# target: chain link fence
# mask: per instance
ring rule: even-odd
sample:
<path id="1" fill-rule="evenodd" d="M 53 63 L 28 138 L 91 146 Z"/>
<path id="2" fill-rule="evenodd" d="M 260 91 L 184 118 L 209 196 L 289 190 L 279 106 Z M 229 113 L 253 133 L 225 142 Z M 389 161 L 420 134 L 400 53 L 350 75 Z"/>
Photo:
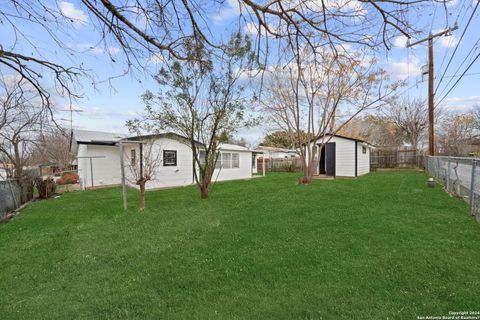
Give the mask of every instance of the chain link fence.
<path id="1" fill-rule="evenodd" d="M 480 222 L 480 159 L 474 158 L 453 157 L 427 156 L 425 163 L 425 169 L 428 174 L 435 178 L 438 182 L 442 183 L 446 191 L 463 199 L 469 204 L 471 216 L 475 216 L 477 222 Z"/>
<path id="2" fill-rule="evenodd" d="M 20 206 L 21 202 L 21 193 L 20 188 L 16 180 L 0 180 L 0 220 L 2 220 L 9 212 L 13 211 Z"/>

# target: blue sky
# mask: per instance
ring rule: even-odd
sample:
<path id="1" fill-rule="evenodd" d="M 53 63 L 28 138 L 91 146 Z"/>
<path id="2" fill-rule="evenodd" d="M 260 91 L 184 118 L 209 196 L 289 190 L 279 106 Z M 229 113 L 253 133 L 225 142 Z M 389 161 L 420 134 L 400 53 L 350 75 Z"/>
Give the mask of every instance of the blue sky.
<path id="1" fill-rule="evenodd" d="M 155 81 L 146 76 L 138 74 L 134 76 L 126 75 L 110 82 L 98 83 L 95 89 L 89 79 L 82 79 L 80 90 L 84 97 L 74 103 L 74 108 L 83 111 L 74 113 L 74 127 L 85 129 L 121 132 L 126 132 L 125 121 L 142 112 L 143 106 L 140 96 L 145 90 L 149 89 L 155 92 L 157 88 Z M 87 69 L 91 69 L 97 82 L 107 79 L 109 75 L 121 74 L 124 69 L 123 64 L 111 62 L 111 57 L 115 58 L 119 48 L 113 46 L 105 48 L 98 44 L 98 33 L 94 30 L 85 8 L 78 1 L 66 0 L 56 2 L 65 15 L 76 19 L 62 40 L 72 48 L 83 53 L 73 56 L 69 56 L 55 49 L 50 38 L 40 29 L 25 25 L 24 32 L 38 43 L 46 57 L 52 56 L 67 65 L 81 62 Z M 422 83 L 419 68 L 426 63 L 427 47 L 423 44 L 411 49 L 404 48 L 405 38 L 399 37 L 393 40 L 395 45 L 387 52 L 379 55 L 380 63 L 391 75 L 393 79 L 406 79 L 410 85 L 419 84 L 406 92 L 404 96 L 426 98 L 427 88 L 426 75 Z M 477 0 L 454 0 L 448 6 L 450 11 L 449 26 L 457 22 L 460 28 L 451 36 L 436 39 L 434 45 L 436 71 L 435 74 L 438 81 L 463 31 Z M 446 108 L 454 112 L 468 111 L 475 104 L 480 104 L 480 58 L 468 72 L 457 87 L 445 100 Z M 473 17 L 472 22 L 459 45 L 446 76 L 452 76 L 463 61 L 459 74 L 463 71 L 473 55 L 467 56 L 472 46 L 474 55 L 480 52 L 480 47 L 474 47 L 480 38 L 480 8 Z M 425 33 L 438 31 L 446 27 L 444 12 L 439 4 L 436 9 L 432 6 L 423 14 L 411 13 L 409 18 L 421 23 Z M 235 4 L 235 0 L 228 0 L 221 11 L 211 13 L 211 29 L 220 34 L 238 17 L 238 9 Z M 263 125 L 260 127 L 242 131 L 238 134 L 253 145 L 258 143 L 263 135 L 273 128 Z M 7 42 L 14 40 L 10 29 L 0 25 L 0 31 Z M 149 68 L 159 68 L 161 61 L 150 59 L 144 63 Z M 25 50 L 26 55 L 31 48 L 25 41 L 17 44 L 17 51 Z M 68 104 L 58 98 L 56 107 L 60 110 L 68 108 Z M 59 110 L 59 118 L 69 119 L 69 112 Z M 444 78 L 440 92 L 451 78 Z M 68 127 L 70 121 L 62 120 Z"/>

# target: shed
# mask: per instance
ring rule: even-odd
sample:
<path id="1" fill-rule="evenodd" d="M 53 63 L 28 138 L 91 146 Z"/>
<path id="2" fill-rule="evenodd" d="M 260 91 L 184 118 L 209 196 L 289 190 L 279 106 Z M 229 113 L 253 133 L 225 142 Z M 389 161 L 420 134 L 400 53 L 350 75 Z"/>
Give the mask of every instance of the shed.
<path id="1" fill-rule="evenodd" d="M 317 158 L 318 164 L 317 174 L 336 177 L 355 177 L 364 175 L 370 172 L 370 150 L 373 146 L 366 141 L 335 134 L 327 134 L 318 138 L 316 143 L 318 148 Z M 323 148 L 320 149 L 322 142 L 326 143 Z"/>

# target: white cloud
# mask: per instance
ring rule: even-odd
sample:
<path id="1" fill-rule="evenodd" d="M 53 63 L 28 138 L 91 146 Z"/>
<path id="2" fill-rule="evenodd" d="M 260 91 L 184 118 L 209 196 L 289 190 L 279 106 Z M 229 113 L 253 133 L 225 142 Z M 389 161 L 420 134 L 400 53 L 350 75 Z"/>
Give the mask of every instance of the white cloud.
<path id="1" fill-rule="evenodd" d="M 259 25 L 253 22 L 249 22 L 245 25 L 244 29 L 246 33 L 252 35 L 256 36 L 258 35 L 258 31 Z M 271 25 L 273 24 L 267 24 L 269 32 L 277 34 L 283 34 L 286 32 L 285 28 L 281 28 L 277 26 Z M 265 29 L 264 25 L 260 26 L 261 34 L 266 36 L 267 32 L 266 27 Z"/>
<path id="2" fill-rule="evenodd" d="M 105 48 L 99 47 L 94 47 L 90 50 L 95 54 L 102 54 L 107 53 L 111 55 L 113 55 L 117 54 L 120 50 L 119 48 L 115 47 L 109 47 Z"/>
<path id="3" fill-rule="evenodd" d="M 398 80 L 403 80 L 407 79 L 409 75 L 412 76 L 417 76 L 421 75 L 421 67 L 420 60 L 416 57 L 411 57 L 409 62 L 407 59 L 402 59 L 398 61 L 392 61 L 388 63 L 387 69 L 392 78 Z"/>
<path id="4" fill-rule="evenodd" d="M 121 50 L 117 47 L 100 47 L 90 43 L 83 43 L 71 44 L 71 43 L 67 46 L 75 50 L 83 51 L 87 52 L 88 51 L 96 55 L 103 54 L 108 53 L 106 54 L 114 55 L 116 54 Z"/>
<path id="5" fill-rule="evenodd" d="M 456 36 L 452 35 L 448 36 L 443 36 L 439 38 L 439 42 L 442 46 L 447 48 L 454 47 L 458 44 L 459 40 Z"/>
<path id="6" fill-rule="evenodd" d="M 404 35 L 400 35 L 400 36 L 395 37 L 393 41 L 393 45 L 396 47 L 401 48 L 406 48 L 408 42 L 408 38 Z"/>
<path id="7" fill-rule="evenodd" d="M 325 5 L 327 9 L 340 11 L 344 13 L 352 14 L 360 16 L 364 16 L 368 13 L 364 6 L 360 1 L 356 0 L 322 0 Z M 316 2 L 320 2 L 320 7 L 322 2 L 317 0 L 316 1 Z"/>
<path id="8" fill-rule="evenodd" d="M 83 24 L 87 23 L 88 17 L 86 13 L 83 10 L 75 8 L 75 6 L 73 3 L 65 1 L 61 1 L 58 5 L 58 7 L 62 15 L 69 19 L 70 19 L 77 23 Z"/>
<path id="9" fill-rule="evenodd" d="M 126 120 L 134 118 L 138 114 L 132 111 L 128 111 L 118 110 L 114 108 L 107 108 L 95 106 L 83 108 L 83 112 L 79 113 L 79 117 L 85 117 L 83 118 L 102 120 L 107 119 L 111 119 Z"/>
<path id="10" fill-rule="evenodd" d="M 459 0 L 446 0 L 445 3 L 446 5 L 450 7 L 455 6 L 459 3 Z M 473 0 L 476 1 L 478 0 Z M 441 5 L 443 5 L 442 3 Z"/>
<path id="11" fill-rule="evenodd" d="M 447 98 L 446 97 L 445 102 L 450 103 L 469 103 L 480 103 L 480 96 L 467 96 L 465 97 L 457 97 Z"/>
<path id="12" fill-rule="evenodd" d="M 158 64 L 162 64 L 166 62 L 167 60 L 161 53 L 157 53 L 155 54 L 149 58 L 148 63 L 151 64 L 155 65 Z"/>
<path id="13" fill-rule="evenodd" d="M 257 35 L 258 33 L 258 28 L 257 24 L 256 24 L 252 22 L 248 22 L 245 26 L 244 28 L 246 33 L 249 34 L 253 35 Z"/>
<path id="14" fill-rule="evenodd" d="M 211 18 L 216 22 L 221 22 L 232 17 L 237 16 L 240 14 L 240 5 L 238 0 L 227 0 L 226 2 L 226 6 L 221 8 L 219 12 Z"/>

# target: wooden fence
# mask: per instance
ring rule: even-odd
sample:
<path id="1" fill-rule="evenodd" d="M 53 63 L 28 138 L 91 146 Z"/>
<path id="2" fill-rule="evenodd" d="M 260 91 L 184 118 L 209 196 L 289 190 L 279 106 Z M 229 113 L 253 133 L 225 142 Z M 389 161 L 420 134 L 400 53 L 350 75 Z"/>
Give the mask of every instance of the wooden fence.
<path id="1" fill-rule="evenodd" d="M 388 150 L 371 150 L 370 155 L 370 165 L 372 169 L 381 168 L 424 168 L 424 155 L 415 150 L 396 150 L 392 151 Z"/>
<path id="2" fill-rule="evenodd" d="M 301 160 L 298 158 L 286 158 L 282 159 L 274 158 L 265 158 L 265 172 L 298 172 L 302 171 Z M 262 173 L 263 167 L 263 158 L 257 158 L 257 171 Z"/>

